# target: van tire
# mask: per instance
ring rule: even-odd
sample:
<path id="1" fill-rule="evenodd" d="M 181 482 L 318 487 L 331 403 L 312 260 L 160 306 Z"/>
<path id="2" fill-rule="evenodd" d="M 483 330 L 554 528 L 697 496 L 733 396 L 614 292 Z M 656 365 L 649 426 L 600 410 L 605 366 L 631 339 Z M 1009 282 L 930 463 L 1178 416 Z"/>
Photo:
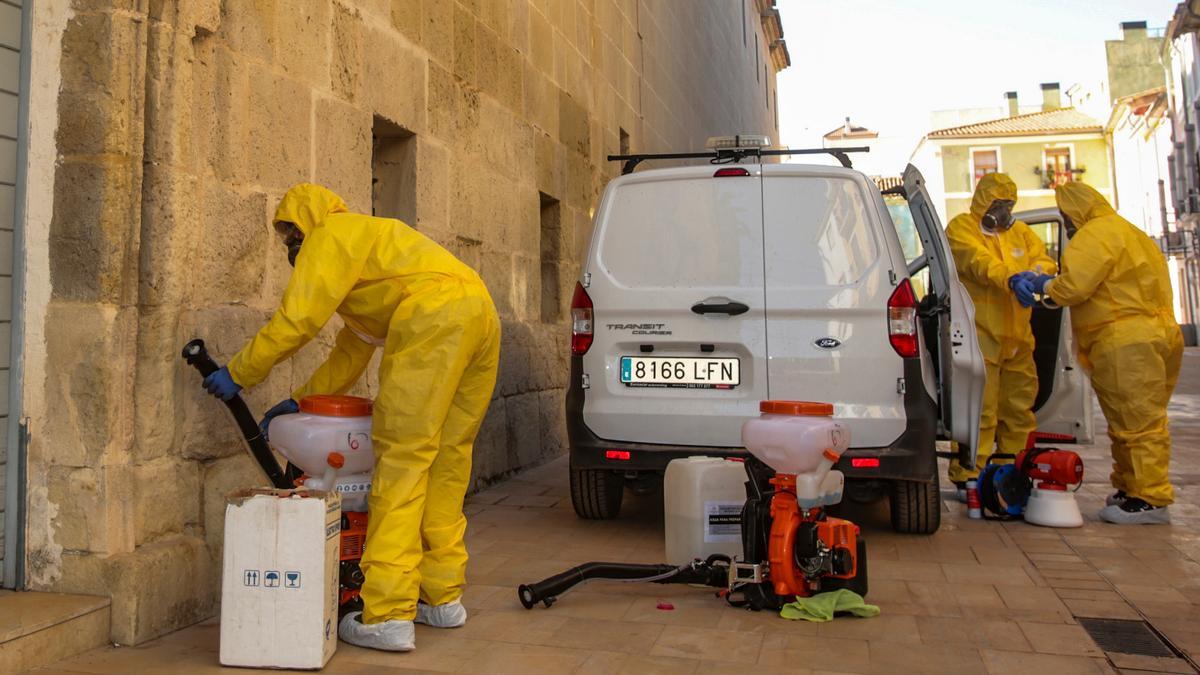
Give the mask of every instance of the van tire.
<path id="1" fill-rule="evenodd" d="M 575 512 L 581 518 L 595 520 L 615 519 L 619 514 L 623 498 L 625 483 L 624 476 L 613 471 L 601 469 L 579 469 L 571 468 L 570 473 L 570 482 L 572 501 Z"/>
<path id="2" fill-rule="evenodd" d="M 940 525 L 941 501 L 937 472 L 929 482 L 919 481 L 897 480 L 892 482 L 892 488 L 889 496 L 892 526 L 895 532 L 909 534 L 931 534 L 937 531 Z"/>

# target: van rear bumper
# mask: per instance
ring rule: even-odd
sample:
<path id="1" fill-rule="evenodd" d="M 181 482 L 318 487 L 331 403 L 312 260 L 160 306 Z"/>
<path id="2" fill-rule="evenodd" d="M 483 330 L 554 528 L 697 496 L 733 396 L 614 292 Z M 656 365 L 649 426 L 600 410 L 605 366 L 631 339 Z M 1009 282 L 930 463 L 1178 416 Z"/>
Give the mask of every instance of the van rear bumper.
<path id="1" fill-rule="evenodd" d="M 909 480 L 931 482 L 937 469 L 936 461 L 937 407 L 923 386 L 920 359 L 904 359 L 904 372 L 906 380 L 905 406 L 908 420 L 905 431 L 887 447 L 850 448 L 835 465 L 848 478 Z M 731 448 L 634 443 L 604 440 L 595 435 L 584 423 L 582 411 L 586 392 L 582 387 L 582 357 L 571 358 L 571 377 L 566 399 L 566 414 L 571 467 L 578 469 L 608 469 L 618 471 L 663 472 L 670 460 L 698 455 L 721 457 L 746 457 L 745 448 Z M 854 459 L 878 459 L 878 466 L 864 466 L 855 465 Z M 610 458 L 608 452 L 623 451 L 617 456 L 628 459 Z"/>

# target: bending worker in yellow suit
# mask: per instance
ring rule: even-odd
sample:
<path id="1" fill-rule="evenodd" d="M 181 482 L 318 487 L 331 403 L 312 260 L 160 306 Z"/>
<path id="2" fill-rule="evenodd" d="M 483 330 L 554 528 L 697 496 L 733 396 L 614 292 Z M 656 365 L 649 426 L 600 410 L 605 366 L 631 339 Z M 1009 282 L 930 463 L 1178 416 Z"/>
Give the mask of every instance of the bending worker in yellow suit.
<path id="1" fill-rule="evenodd" d="M 1099 516 L 1110 523 L 1130 524 L 1170 522 L 1167 508 L 1174 496 L 1168 477 L 1171 443 L 1168 427 L 1167 407 L 1179 375 L 1183 349 L 1182 333 L 1173 316 L 1171 285 L 1165 257 L 1151 238 L 1120 216 L 1096 190 L 1082 183 L 1069 183 L 1056 189 L 1056 201 L 1069 225 L 1078 230 L 1064 251 L 1062 271 L 1059 277 L 1039 276 L 1034 283 L 1035 290 L 1059 305 L 1070 307 L 1074 335 L 1082 365 L 1088 370 L 1108 426 L 1113 462 L 1111 481 L 1116 490 Z"/>
<path id="2" fill-rule="evenodd" d="M 1013 292 L 1025 295 L 1031 305 L 1033 301 L 1031 282 L 1037 273 L 1054 274 L 1056 267 L 1038 236 L 1024 223 L 1013 219 L 1012 211 L 1017 199 L 1017 186 L 1006 174 L 994 173 L 983 176 L 975 189 L 970 211 L 951 220 L 946 231 L 958 273 L 975 306 L 975 322 L 986 369 L 976 467 L 965 467 L 955 460 L 950 463 L 949 477 L 960 488 L 960 499 L 965 499 L 964 482 L 976 478 L 993 450 L 994 441 L 1002 453 L 1018 453 L 1026 448 L 1029 436 L 1037 427 L 1032 408 L 1039 385 L 1033 355 L 1035 343 L 1030 326 L 1030 310 L 1019 303 Z"/>
<path id="3" fill-rule="evenodd" d="M 373 442 L 376 459 L 368 505 L 370 515 L 364 557 L 363 613 L 349 613 L 338 626 L 341 638 L 355 645 L 404 652 L 414 648 L 413 620 L 443 628 L 463 625 L 467 615 L 461 604 L 467 560 L 463 503 L 471 472 L 472 446 L 494 390 L 500 346 L 500 324 L 492 301 L 479 275 L 444 249 L 400 221 L 350 213 L 342 199 L 324 187 L 304 183 L 288 190 L 273 218 L 295 268 L 278 309 L 268 324 L 222 369 L 205 380 L 209 391 L 225 399 L 264 380 L 274 365 L 287 358 L 317 334 L 336 311 L 345 323 L 329 356 L 304 386 L 269 412 L 268 417 L 295 410 L 295 402 L 310 394 L 336 394 L 346 392 L 362 375 L 378 344 L 384 348 L 373 418 Z"/>

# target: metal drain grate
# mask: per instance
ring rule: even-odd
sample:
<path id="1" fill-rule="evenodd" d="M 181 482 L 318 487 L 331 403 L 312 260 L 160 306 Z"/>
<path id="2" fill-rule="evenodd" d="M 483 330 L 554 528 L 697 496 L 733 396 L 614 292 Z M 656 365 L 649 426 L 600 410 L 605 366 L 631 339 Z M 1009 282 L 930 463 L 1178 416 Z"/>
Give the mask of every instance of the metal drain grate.
<path id="1" fill-rule="evenodd" d="M 1147 656 L 1172 658 L 1177 656 L 1170 646 L 1163 642 L 1144 621 L 1077 617 L 1077 621 L 1090 635 L 1103 651 Z"/>

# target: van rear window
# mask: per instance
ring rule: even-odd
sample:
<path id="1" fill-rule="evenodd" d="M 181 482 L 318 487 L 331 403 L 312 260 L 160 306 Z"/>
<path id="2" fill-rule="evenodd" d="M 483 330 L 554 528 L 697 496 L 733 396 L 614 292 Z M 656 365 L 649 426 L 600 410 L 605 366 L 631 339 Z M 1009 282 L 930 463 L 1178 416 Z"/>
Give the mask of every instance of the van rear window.
<path id="1" fill-rule="evenodd" d="M 766 178 L 764 185 L 765 237 L 765 254 L 768 283 L 771 287 L 850 286 L 861 278 L 877 259 L 876 236 L 871 213 L 859 184 L 848 178 L 813 176 L 779 176 Z"/>
<path id="2" fill-rule="evenodd" d="M 629 184 L 621 187 L 612 200 L 598 251 L 598 262 L 617 283 L 631 287 L 761 287 L 763 261 L 760 181 L 752 178 L 705 178 Z"/>

